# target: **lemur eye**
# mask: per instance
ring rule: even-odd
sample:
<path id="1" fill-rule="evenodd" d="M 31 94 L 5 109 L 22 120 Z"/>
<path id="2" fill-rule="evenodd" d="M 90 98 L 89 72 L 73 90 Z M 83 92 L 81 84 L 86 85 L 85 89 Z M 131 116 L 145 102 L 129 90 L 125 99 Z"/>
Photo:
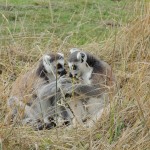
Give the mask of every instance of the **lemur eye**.
<path id="1" fill-rule="evenodd" d="M 77 70 L 77 66 L 76 65 L 72 65 L 72 70 Z"/>
<path id="2" fill-rule="evenodd" d="M 57 69 L 60 69 L 64 67 L 60 64 L 57 64 Z"/>

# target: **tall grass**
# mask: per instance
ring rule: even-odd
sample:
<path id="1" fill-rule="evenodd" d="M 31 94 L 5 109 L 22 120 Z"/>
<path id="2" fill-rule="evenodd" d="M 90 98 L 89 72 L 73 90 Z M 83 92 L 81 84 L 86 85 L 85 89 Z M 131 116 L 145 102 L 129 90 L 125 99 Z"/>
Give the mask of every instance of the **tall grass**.
<path id="1" fill-rule="evenodd" d="M 4 118 L 6 111 L 6 101 L 9 95 L 12 83 L 20 73 L 26 72 L 40 57 L 42 53 L 48 50 L 49 46 L 48 46 L 42 51 L 40 47 L 32 45 L 34 46 L 29 49 L 25 42 L 16 42 L 12 34 L 11 42 L 5 42 L 8 43 L 1 47 L 0 74 L 0 88 L 1 92 L 0 99 L 0 149 L 6 150 L 13 149 L 17 150 L 32 149 L 75 149 L 79 149 L 83 150 L 87 149 L 100 150 L 110 149 L 119 150 L 150 150 L 150 135 L 149 131 L 150 125 L 150 54 L 150 11 L 149 2 L 141 3 L 143 2 L 136 1 L 133 11 L 137 16 L 129 23 L 123 26 L 115 33 L 104 41 L 100 43 L 94 41 L 90 43 L 81 46 L 84 50 L 89 51 L 103 59 L 112 65 L 117 78 L 117 86 L 116 93 L 112 98 L 111 103 L 111 107 L 109 110 L 105 110 L 101 119 L 96 123 L 96 127 L 92 129 L 81 129 L 83 128 L 73 129 L 63 128 L 53 129 L 49 131 L 45 130 L 41 131 L 34 131 L 31 127 L 13 126 L 4 126 Z M 68 54 L 68 49 L 75 46 L 54 36 L 53 44 L 50 47 L 55 51 L 61 48 L 66 55 Z M 37 42 L 40 42 L 42 35 L 38 35 Z"/>

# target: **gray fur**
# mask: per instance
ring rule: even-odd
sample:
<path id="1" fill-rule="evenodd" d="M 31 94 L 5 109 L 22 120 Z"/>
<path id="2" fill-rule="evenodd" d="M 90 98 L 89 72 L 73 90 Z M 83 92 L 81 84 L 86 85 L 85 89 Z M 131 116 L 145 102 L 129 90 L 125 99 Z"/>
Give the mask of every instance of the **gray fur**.
<path id="1" fill-rule="evenodd" d="M 77 59 L 77 55 L 78 51 L 76 51 L 72 53 L 69 57 L 68 62 L 78 62 L 80 60 Z"/>
<path id="2" fill-rule="evenodd" d="M 94 69 L 93 72 L 94 73 L 101 72 L 102 74 L 104 70 L 103 63 L 101 62 L 104 62 L 97 59 L 97 58 L 93 56 L 88 53 L 84 52 L 87 56 L 87 58 L 86 63 L 91 67 Z M 72 53 L 69 57 L 68 62 L 79 62 L 79 60 L 77 58 L 77 53 L 80 51 L 76 51 Z"/>
<path id="3" fill-rule="evenodd" d="M 43 64 L 43 59 L 39 61 L 39 63 L 38 67 L 36 71 L 37 76 L 38 76 L 45 79 L 48 83 L 49 81 L 49 77 L 48 79 L 49 75 L 49 74 L 45 68 Z M 48 54 L 48 56 L 50 56 L 49 64 L 50 62 L 52 65 L 52 63 L 62 59 L 65 59 L 59 54 Z M 61 67 L 61 72 L 59 70 L 60 69 L 56 70 L 59 71 L 56 73 L 60 74 L 61 74 L 62 71 L 63 72 L 65 72 L 65 69 L 63 65 L 61 65 L 62 69 Z M 57 72 L 55 72 L 53 72 L 55 73 Z"/>
<path id="4" fill-rule="evenodd" d="M 72 100 L 69 104 L 75 115 L 75 119 L 73 120 L 77 120 L 72 124 L 79 124 L 83 126 L 87 126 L 89 127 L 93 126 L 98 119 L 100 119 L 102 113 L 105 105 L 108 104 L 108 100 L 109 102 L 107 83 L 111 77 L 108 75 L 107 77 L 107 71 L 108 69 L 110 73 L 111 72 L 111 68 L 110 67 L 107 63 L 100 60 L 95 57 L 94 56 L 82 51 L 78 50 L 79 51 L 72 52 L 69 57 L 68 61 L 70 69 L 70 74 L 73 74 L 76 78 L 80 79 L 80 83 L 78 84 L 73 85 L 75 94 L 76 94 L 80 96 L 74 97 L 78 100 Z M 76 65 L 78 69 L 79 70 L 73 70 L 71 65 Z M 72 92 L 73 91 L 69 91 L 69 93 L 71 94 Z M 115 79 L 112 76 L 113 80 Z"/>
<path id="5" fill-rule="evenodd" d="M 75 93 L 80 94 L 84 94 L 89 97 L 98 96 L 96 97 L 100 96 L 101 93 L 100 90 L 104 91 L 103 90 L 102 88 L 100 89 L 99 85 L 92 85 L 80 84 L 76 84 L 78 85 L 74 85 L 74 87 Z"/>
<path id="6" fill-rule="evenodd" d="M 5 121 L 6 125 L 10 118 L 11 118 L 14 122 L 19 120 L 20 121 L 24 124 L 29 124 L 35 128 L 39 130 L 43 129 L 44 127 L 48 129 L 49 129 L 56 125 L 56 119 L 60 117 L 64 119 L 62 120 L 67 120 L 71 121 L 70 119 L 70 115 L 67 110 L 64 106 L 60 106 L 57 104 L 60 99 L 62 96 L 61 89 L 67 92 L 68 88 L 69 81 L 67 85 L 67 79 L 62 77 L 58 78 L 57 82 L 54 76 L 53 78 L 53 73 L 51 72 L 47 72 L 45 68 L 44 67 L 43 62 L 41 59 L 37 68 L 35 73 L 36 73 L 37 80 L 35 80 L 33 85 L 31 88 L 32 93 L 28 93 L 32 95 L 30 100 L 28 103 L 24 103 L 22 99 L 23 98 L 18 95 L 13 95 L 13 93 L 9 99 L 8 98 L 7 104 L 10 109 L 9 113 L 6 116 Z M 51 58 L 49 63 L 53 66 L 53 62 L 57 60 L 61 60 L 63 58 L 62 55 L 57 55 L 56 53 L 56 56 L 51 54 L 50 57 Z M 27 81 L 32 76 L 28 76 L 29 73 L 32 75 L 35 72 L 32 70 L 28 73 L 26 74 L 25 78 Z M 22 117 L 24 118 L 20 118 L 18 115 L 20 111 L 24 113 Z M 61 66 L 64 67 L 64 64 Z M 64 68 L 61 70 L 64 71 Z M 56 86 L 57 84 L 57 88 L 56 90 Z M 14 89 L 17 88 L 16 86 Z"/>

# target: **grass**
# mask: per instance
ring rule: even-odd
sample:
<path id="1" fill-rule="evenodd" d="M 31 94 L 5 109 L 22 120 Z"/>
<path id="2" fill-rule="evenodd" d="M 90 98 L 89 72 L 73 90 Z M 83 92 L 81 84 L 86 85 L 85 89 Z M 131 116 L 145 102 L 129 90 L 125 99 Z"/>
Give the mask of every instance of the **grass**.
<path id="1" fill-rule="evenodd" d="M 134 1 L 92 0 L 78 0 L 74 1 L 64 0 L 59 1 L 51 0 L 52 1 L 42 0 L 31 1 L 15 0 L 0 0 L 1 15 L 0 20 L 0 41 L 1 45 L 0 52 L 0 88 L 1 92 L 0 99 L 0 149 L 6 150 L 13 149 L 18 150 L 31 149 L 73 149 L 86 150 L 90 149 L 97 150 L 101 149 L 128 150 L 150 150 L 150 135 L 149 131 L 150 125 L 150 101 L 149 103 L 150 95 L 150 31 L 149 27 L 150 21 L 150 1 Z M 64 128 L 55 129 L 48 131 L 33 131 L 30 127 L 14 126 L 5 127 L 3 122 L 6 111 L 6 102 L 13 82 L 20 73 L 25 72 L 37 61 L 42 54 L 48 51 L 60 51 L 64 52 L 67 58 L 68 50 L 73 47 L 79 47 L 96 55 L 111 64 L 116 75 L 118 86 L 116 90 L 116 94 L 112 97 L 111 105 L 110 109 L 105 111 L 100 121 L 97 123 L 95 128 L 87 130 L 81 128 L 69 130 Z"/>
<path id="2" fill-rule="evenodd" d="M 132 10 L 126 6 L 129 2 L 123 1 L 118 2 L 114 2 L 110 0 L 103 1 L 91 0 L 83 1 L 85 0 L 77 1 L 79 0 L 74 1 L 64 0 L 59 1 L 51 0 L 52 1 L 46 0 L 27 1 L 19 0 L 7 0 L 7 4 L 5 0 L 1 0 L 2 2 L 1 6 L 2 10 L 2 16 L 0 20 L 2 22 L 1 26 L 5 29 L 1 30 L 1 34 L 6 36 L 7 38 L 10 37 L 10 31 L 16 41 L 20 36 L 26 36 L 31 43 L 34 42 L 34 39 L 39 37 L 39 35 L 43 34 L 42 39 L 42 43 L 46 43 L 48 39 L 52 40 L 53 35 L 60 38 L 62 41 L 66 36 L 70 35 L 68 42 L 75 45 L 81 45 L 95 41 L 98 42 L 107 38 L 111 33 L 117 31 L 111 26 L 116 26 L 118 27 L 125 23 L 128 19 L 128 22 L 132 17 L 131 13 L 128 13 Z M 134 5 L 131 1 L 129 5 Z"/>

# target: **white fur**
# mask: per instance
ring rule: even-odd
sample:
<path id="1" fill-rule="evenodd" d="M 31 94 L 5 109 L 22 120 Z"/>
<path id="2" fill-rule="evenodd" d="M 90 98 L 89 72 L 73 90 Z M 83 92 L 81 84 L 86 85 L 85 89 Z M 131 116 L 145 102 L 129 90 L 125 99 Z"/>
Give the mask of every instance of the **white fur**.
<path id="1" fill-rule="evenodd" d="M 77 48 L 72 48 L 71 50 L 70 48 L 70 53 L 73 53 L 77 51 L 81 51 Z"/>
<path id="2" fill-rule="evenodd" d="M 93 68 L 88 66 L 88 67 L 83 66 L 85 67 L 80 69 L 83 69 L 83 73 L 81 78 L 82 78 L 84 83 L 87 84 L 91 84 L 91 78 L 90 80 L 93 70 Z"/>
<path id="3" fill-rule="evenodd" d="M 87 106 L 86 106 L 89 113 L 89 117 L 91 119 L 87 121 L 86 126 L 87 127 L 92 127 L 100 118 L 103 112 L 105 101 L 104 95 L 103 95 L 99 98 L 89 98 L 89 100 L 87 102 Z"/>
<path id="4" fill-rule="evenodd" d="M 64 59 L 61 59 L 56 62 L 59 63 L 63 66 L 64 66 Z"/>
<path id="5" fill-rule="evenodd" d="M 58 83 L 56 81 L 54 75 L 55 77 L 55 72 L 54 68 L 56 68 L 57 63 L 63 64 L 61 65 L 64 66 L 64 59 L 59 59 L 53 62 L 50 62 L 51 57 L 48 55 L 44 55 L 42 59 L 43 63 L 44 66 L 47 72 L 47 76 L 49 79 L 49 83 L 48 83 L 41 78 L 40 77 L 33 79 L 35 84 L 31 87 L 29 86 L 29 89 L 30 88 L 35 90 L 34 93 L 37 96 L 32 98 L 31 98 L 29 102 L 31 104 L 30 106 L 25 103 L 24 101 L 24 97 L 20 97 L 18 96 L 19 92 L 17 95 L 13 95 L 8 99 L 7 104 L 10 109 L 10 110 L 6 116 L 5 118 L 5 122 L 6 124 L 10 122 L 11 117 L 15 116 L 13 120 L 17 119 L 19 110 L 24 112 L 23 116 L 21 116 L 25 118 L 19 118 L 22 119 L 22 124 L 26 124 L 30 122 L 33 126 L 39 119 L 43 118 L 45 124 L 50 124 L 49 117 L 54 117 L 56 113 L 54 107 L 56 106 L 51 105 L 51 97 L 56 95 L 56 83 L 57 83 L 57 87 L 59 90 L 61 86 L 62 87 L 59 82 L 60 80 L 64 80 L 67 81 L 63 78 L 58 78 Z M 26 75 L 26 78 L 25 78 L 28 82 L 28 80 L 32 75 L 34 75 L 35 71 L 31 70 L 30 74 L 31 76 L 27 76 L 29 74 L 24 74 Z M 64 88 L 68 88 L 68 84 L 66 83 L 67 84 L 63 85 Z M 27 87 L 23 88 L 26 90 L 25 88 L 28 88 L 28 87 Z M 17 88 L 17 83 L 16 86 L 15 88 Z M 33 93 L 29 93 L 29 94 L 33 94 Z M 59 107 L 58 105 L 58 109 L 59 111 Z M 62 56 L 64 55 L 59 54 Z"/>
<path id="6" fill-rule="evenodd" d="M 69 104 L 75 116 L 74 121 L 73 119 L 73 124 L 75 127 L 78 123 L 79 124 L 85 127 L 92 127 L 100 118 L 103 112 L 105 101 L 105 100 L 108 101 L 108 94 L 104 94 L 104 93 L 100 96 L 101 95 L 96 95 L 101 97 L 89 97 L 89 99 L 86 99 L 86 104 L 84 104 L 84 99 L 80 99 L 76 100 L 73 101 Z M 92 73 L 94 68 L 90 67 L 87 63 L 87 57 L 86 53 L 83 52 L 78 50 L 79 52 L 78 52 L 76 56 L 79 61 L 77 62 L 68 62 L 68 63 L 70 70 L 71 74 L 73 75 L 77 74 L 77 77 L 82 78 L 82 83 L 80 84 L 86 84 L 91 85 L 94 87 L 94 85 L 92 85 L 92 79 L 91 80 Z M 74 70 L 72 69 L 72 65 L 76 65 L 78 66 L 78 70 Z M 82 57 L 82 52 L 85 56 L 83 59 Z M 86 123 L 83 122 L 84 119 L 87 119 Z M 71 54 L 72 53 L 77 50 L 73 50 L 72 50 Z M 82 58 L 83 60 L 83 62 L 81 62 L 81 60 Z M 107 67 L 106 64 L 105 66 Z"/>
<path id="7" fill-rule="evenodd" d="M 55 74 L 56 70 L 56 66 L 59 62 L 63 67 L 64 65 L 64 59 L 58 59 L 57 62 L 52 63 L 54 62 L 51 63 L 50 61 L 51 57 L 48 55 L 44 55 L 43 58 L 43 64 L 45 68 L 45 70 L 49 73 L 48 77 L 50 81 L 52 81 L 56 78 Z M 60 69 L 58 70 L 60 71 L 64 70 L 62 69 L 64 68 Z M 57 53 L 60 55 L 63 56 L 63 54 L 61 55 L 61 53 Z"/>
<path id="8" fill-rule="evenodd" d="M 63 57 L 64 57 L 64 54 L 62 53 L 56 53 L 58 54 Z"/>
<path id="9" fill-rule="evenodd" d="M 82 119 L 86 117 L 87 115 L 86 111 L 84 109 L 82 101 L 78 100 L 73 100 L 69 102 L 69 105 L 74 114 L 74 118 L 72 120 L 72 124 L 74 128 L 80 125 L 84 126 L 83 121 Z"/>
<path id="10" fill-rule="evenodd" d="M 50 62 L 51 57 L 48 55 L 44 55 L 43 58 L 43 64 L 47 72 L 50 73 L 53 71 L 53 68 Z"/>
<path id="11" fill-rule="evenodd" d="M 79 62 L 73 63 L 75 62 L 68 62 L 68 65 L 70 69 L 71 74 L 74 76 L 76 74 L 78 75 L 75 77 L 81 77 L 82 78 L 84 83 L 87 84 L 91 84 L 91 82 L 90 78 L 93 71 L 93 68 L 87 65 L 86 66 L 86 62 L 81 63 Z M 72 67 L 74 64 L 77 65 L 79 70 L 73 70 Z"/>
<path id="12" fill-rule="evenodd" d="M 68 61 L 68 65 L 70 69 L 71 74 L 74 76 L 75 74 L 79 74 L 81 73 L 77 70 L 73 70 L 72 67 L 74 64 L 75 63 L 69 62 Z"/>

